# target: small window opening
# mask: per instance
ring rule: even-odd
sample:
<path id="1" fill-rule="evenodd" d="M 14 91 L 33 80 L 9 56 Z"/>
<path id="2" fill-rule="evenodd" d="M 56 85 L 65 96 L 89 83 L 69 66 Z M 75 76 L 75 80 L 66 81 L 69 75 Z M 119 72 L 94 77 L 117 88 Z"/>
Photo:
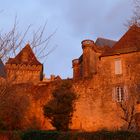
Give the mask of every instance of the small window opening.
<path id="1" fill-rule="evenodd" d="M 121 59 L 115 59 L 115 74 L 122 74 L 122 64 Z"/>

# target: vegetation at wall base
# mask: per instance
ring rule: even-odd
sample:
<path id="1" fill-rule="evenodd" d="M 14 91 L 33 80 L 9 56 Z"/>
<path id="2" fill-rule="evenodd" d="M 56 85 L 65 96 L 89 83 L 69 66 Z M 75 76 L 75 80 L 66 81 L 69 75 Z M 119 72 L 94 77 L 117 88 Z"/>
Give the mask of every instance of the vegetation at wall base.
<path id="1" fill-rule="evenodd" d="M 140 140 L 140 133 L 137 133 L 125 131 L 118 131 L 114 132 L 106 131 L 90 132 L 80 132 L 70 131 L 66 132 L 56 131 L 42 131 L 30 130 L 32 131 L 27 131 L 22 134 L 22 140 Z"/>
<path id="2" fill-rule="evenodd" d="M 59 131 L 59 130 L 63 131 L 67 131 L 69 130 L 69 126 L 71 122 L 72 117 L 74 110 L 74 102 L 77 98 L 76 94 L 74 93 L 72 89 L 72 85 L 70 81 L 68 80 L 61 82 L 56 88 L 53 92 L 52 94 L 53 96 L 52 100 L 49 101 L 43 108 L 44 112 L 44 116 L 48 118 L 53 126 Z"/>

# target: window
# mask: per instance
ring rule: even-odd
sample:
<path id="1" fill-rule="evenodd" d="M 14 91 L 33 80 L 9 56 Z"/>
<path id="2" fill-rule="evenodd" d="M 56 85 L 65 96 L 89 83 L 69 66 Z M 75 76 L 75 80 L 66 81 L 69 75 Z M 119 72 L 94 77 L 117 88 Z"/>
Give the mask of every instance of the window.
<path id="1" fill-rule="evenodd" d="M 115 59 L 115 74 L 122 74 L 122 64 L 121 59 Z"/>
<path id="2" fill-rule="evenodd" d="M 117 88 L 116 86 L 116 92 L 117 100 L 118 102 L 122 102 L 124 99 L 124 91 L 123 87 L 118 86 Z"/>
<path id="3" fill-rule="evenodd" d="M 114 100 L 118 102 L 120 102 L 124 101 L 124 88 L 122 86 L 118 86 L 114 88 Z"/>

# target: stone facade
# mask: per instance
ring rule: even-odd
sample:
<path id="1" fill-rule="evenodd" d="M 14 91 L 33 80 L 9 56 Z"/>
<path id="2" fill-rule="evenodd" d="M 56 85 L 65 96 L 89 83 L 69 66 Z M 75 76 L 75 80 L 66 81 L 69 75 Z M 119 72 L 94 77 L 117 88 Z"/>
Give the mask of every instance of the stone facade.
<path id="1" fill-rule="evenodd" d="M 140 77 L 139 73 L 140 69 L 140 27 L 132 26 L 126 33 L 118 42 L 114 42 L 113 46 L 104 46 L 111 43 L 108 39 L 105 45 L 102 43 L 102 46 L 99 46 L 91 40 L 86 40 L 82 41 L 82 45 L 83 53 L 78 59 L 73 59 L 73 77 L 75 82 L 74 87 L 76 93 L 80 95 L 79 101 L 76 104 L 76 112 L 74 113 L 73 120 L 72 128 L 93 131 L 104 129 L 116 130 L 126 127 L 124 126 L 128 123 L 122 119 L 125 114 L 124 110 L 120 105 L 126 104 L 125 109 L 130 111 L 135 106 L 139 103 L 140 97 L 140 83 L 139 85 Z M 136 114 L 135 109 L 134 110 L 133 115 Z"/>
<path id="2" fill-rule="evenodd" d="M 97 70 L 100 64 L 106 60 L 108 61 L 107 57 L 111 58 L 112 55 L 112 61 L 114 61 L 114 56 L 119 59 L 119 55 L 131 53 L 138 52 L 140 51 L 140 47 L 139 45 L 140 39 L 139 27 L 133 26 L 132 26 L 124 36 L 117 42 L 106 39 L 102 40 L 101 38 L 97 39 L 95 43 L 91 40 L 86 40 L 82 41 L 82 45 L 83 53 L 78 59 L 75 59 L 72 61 L 73 65 L 73 77 L 74 79 L 87 78 L 92 76 L 99 72 Z"/>
<path id="3" fill-rule="evenodd" d="M 110 130 L 124 130 L 128 129 L 128 124 L 132 116 L 131 124 L 134 129 L 140 130 L 140 122 L 139 124 L 140 116 L 140 72 L 140 28 L 133 25 L 118 42 L 101 38 L 100 38 L 95 42 L 91 40 L 86 40 L 82 41 L 82 45 L 83 53 L 79 58 L 72 61 L 73 67 L 73 79 L 69 80 L 72 82 L 72 88 L 78 96 L 78 98 L 73 106 L 75 107 L 72 119 L 71 129 L 77 130 L 90 131 L 96 131 L 105 129 Z M 28 45 L 13 59 L 11 59 L 6 63 L 7 77 L 9 81 L 13 81 L 19 83 L 23 82 L 27 83 L 36 81 L 40 81 L 42 76 L 42 70 L 43 66 L 38 62 L 33 53 L 29 45 Z M 17 85 L 17 92 L 23 92 L 30 93 L 31 99 L 32 99 L 29 110 L 25 116 L 31 118 L 35 116 L 39 122 L 42 129 L 54 129 L 50 124 L 48 120 L 44 117 L 42 107 L 52 98 L 52 94 L 57 85 L 56 82 L 60 83 L 61 79 L 57 77 L 57 79 L 49 82 L 44 80 L 37 85 L 32 85 L 28 87 L 22 87 Z M 126 119 L 126 111 L 129 117 Z M 16 89 L 15 86 L 12 91 Z"/>
<path id="4" fill-rule="evenodd" d="M 112 130 L 119 130 L 124 127 L 125 127 L 126 123 L 121 117 L 125 114 L 120 106 L 121 103 L 125 102 L 130 105 L 126 110 L 130 108 L 134 105 L 135 106 L 139 100 L 140 95 L 139 90 L 140 92 L 140 87 L 139 83 L 140 79 L 140 74 L 135 72 L 140 70 L 139 59 L 140 61 L 140 52 L 134 52 L 136 53 L 125 54 L 119 55 L 119 58 L 121 58 L 122 62 L 122 66 L 123 72 L 121 75 L 116 75 L 114 72 L 114 61 L 118 56 L 118 55 L 106 57 L 101 58 L 102 63 L 98 63 L 97 72 L 93 77 L 85 79 L 77 80 L 76 79 L 74 84 L 73 84 L 75 91 L 79 96 L 79 98 L 77 102 L 76 103 L 76 110 L 74 114 L 73 119 L 72 128 L 85 130 L 90 131 L 94 131 L 103 129 Z M 120 87 L 124 88 L 122 93 L 117 91 L 116 92 L 116 87 Z M 123 97 L 118 97 L 118 96 L 122 96 Z"/>

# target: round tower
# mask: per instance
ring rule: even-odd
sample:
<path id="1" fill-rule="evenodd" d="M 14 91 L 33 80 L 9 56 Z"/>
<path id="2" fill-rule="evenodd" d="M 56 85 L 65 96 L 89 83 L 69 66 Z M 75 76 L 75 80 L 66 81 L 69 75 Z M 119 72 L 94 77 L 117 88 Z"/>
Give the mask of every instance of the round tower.
<path id="1" fill-rule="evenodd" d="M 85 49 L 87 47 L 91 48 L 94 47 L 95 44 L 93 40 L 84 40 L 80 43 L 82 44 L 82 49 Z"/>
<path id="2" fill-rule="evenodd" d="M 74 59 L 73 61 L 72 59 L 73 72 L 73 78 L 75 79 L 79 79 L 80 77 L 80 72 L 79 59 Z"/>
<path id="3" fill-rule="evenodd" d="M 83 77 L 89 77 L 96 73 L 96 53 L 94 49 L 95 48 L 95 44 L 94 41 L 90 40 L 85 40 L 80 44 L 82 44 L 83 54 Z"/>

